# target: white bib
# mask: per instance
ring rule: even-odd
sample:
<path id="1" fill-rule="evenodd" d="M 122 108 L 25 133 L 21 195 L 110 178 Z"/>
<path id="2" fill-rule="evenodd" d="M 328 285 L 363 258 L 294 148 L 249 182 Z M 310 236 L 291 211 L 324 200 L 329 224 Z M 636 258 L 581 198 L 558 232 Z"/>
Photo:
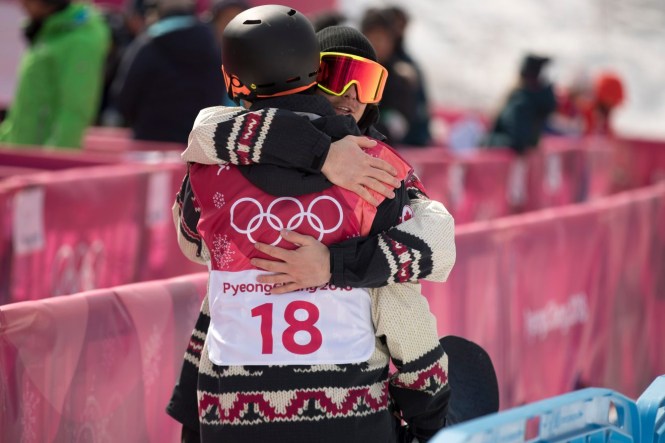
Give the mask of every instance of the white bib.
<path id="1" fill-rule="evenodd" d="M 237 272 L 212 271 L 210 275 L 209 295 L 211 323 L 208 333 L 209 360 L 218 365 L 300 365 L 357 363 L 367 361 L 374 351 L 375 341 L 369 293 L 366 289 L 342 288 L 326 285 L 281 295 L 270 295 L 272 285 L 257 283 L 255 277 L 269 273 L 257 270 L 248 270 Z"/>

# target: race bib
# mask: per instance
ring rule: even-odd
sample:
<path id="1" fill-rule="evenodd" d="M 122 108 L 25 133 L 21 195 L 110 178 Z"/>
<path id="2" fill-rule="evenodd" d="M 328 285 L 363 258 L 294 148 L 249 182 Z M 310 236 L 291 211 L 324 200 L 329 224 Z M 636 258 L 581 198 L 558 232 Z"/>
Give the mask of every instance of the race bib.
<path id="1" fill-rule="evenodd" d="M 267 273 L 258 269 L 235 272 L 211 271 L 209 293 L 211 324 L 208 333 L 209 360 L 218 365 L 299 365 L 356 363 L 367 361 L 374 351 L 375 341 L 369 294 L 366 289 L 342 288 L 326 285 L 286 294 L 271 295 L 272 285 L 257 283 L 255 277 Z"/>

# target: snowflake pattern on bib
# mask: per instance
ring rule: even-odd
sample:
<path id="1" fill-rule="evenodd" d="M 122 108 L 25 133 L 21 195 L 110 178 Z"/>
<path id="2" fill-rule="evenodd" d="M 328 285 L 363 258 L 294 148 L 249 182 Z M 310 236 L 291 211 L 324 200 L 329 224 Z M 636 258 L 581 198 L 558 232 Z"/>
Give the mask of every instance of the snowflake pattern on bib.
<path id="1" fill-rule="evenodd" d="M 213 257 L 215 260 L 219 269 L 228 269 L 229 266 L 234 260 L 235 251 L 231 249 L 231 243 L 227 235 L 223 235 L 215 234 L 213 242 Z"/>
<path id="2" fill-rule="evenodd" d="M 213 197 L 213 203 L 216 208 L 219 209 L 223 206 L 224 206 L 225 202 L 224 195 L 219 192 L 216 192 Z"/>

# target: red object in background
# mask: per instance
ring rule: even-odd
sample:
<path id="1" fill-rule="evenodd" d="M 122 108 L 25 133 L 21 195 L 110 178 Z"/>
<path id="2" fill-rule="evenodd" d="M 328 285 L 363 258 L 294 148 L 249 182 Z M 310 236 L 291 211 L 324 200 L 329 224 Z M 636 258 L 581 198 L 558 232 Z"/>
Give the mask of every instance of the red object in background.
<path id="1" fill-rule="evenodd" d="M 112 166 L 101 168 L 74 169 L 57 173 L 57 177 L 52 173 L 18 177 L 5 182 L 4 190 L 13 203 L 11 211 L 13 218 L 7 230 L 10 247 L 6 252 L 12 256 L 8 277 L 9 285 L 2 298 L 4 303 L 43 298 L 97 288 L 109 287 L 134 281 L 137 265 L 140 229 L 135 216 L 141 212 L 141 199 L 137 198 L 141 177 L 128 167 L 118 168 Z M 21 225 L 33 225 L 27 233 L 21 233 Z M 33 211 L 35 215 L 23 214 Z M 33 242 L 33 237 L 41 237 Z"/>
<path id="2" fill-rule="evenodd" d="M 572 134 L 613 136 L 614 132 L 611 120 L 614 109 L 621 105 L 625 99 L 625 88 L 622 80 L 618 74 L 610 71 L 605 71 L 598 73 L 591 82 L 578 85 L 568 90 L 560 91 L 558 99 L 557 114 L 565 121 L 555 125 L 559 131 Z"/>
<path id="3" fill-rule="evenodd" d="M 621 178 L 626 182 L 624 187 L 641 187 L 650 185 L 665 180 L 665 142 L 652 140 L 632 138 L 618 138 L 615 142 L 618 167 L 623 175 Z"/>
<path id="4" fill-rule="evenodd" d="M 665 183 L 588 204 L 468 225 L 457 230 L 458 259 L 448 284 L 424 284 L 423 290 L 438 321 L 440 334 L 462 335 L 481 344 L 488 351 L 498 373 L 503 409 L 571 390 L 579 383 L 610 387 L 631 397 L 641 392 L 655 376 L 665 371 L 665 354 L 661 352 L 664 309 L 662 269 L 665 265 Z M 205 273 L 167 281 L 152 282 L 76 295 L 0 306 L 0 425 L 7 442 L 24 435 L 34 436 L 34 441 L 73 441 L 87 431 L 96 440 L 162 442 L 177 441 L 179 426 L 162 411 L 182 363 L 182 356 L 208 280 Z"/>
<path id="5" fill-rule="evenodd" d="M 27 147 L 13 148 L 0 145 L 0 164 L 4 167 L 30 168 L 42 171 L 53 171 L 80 167 L 99 166 L 119 163 L 120 158 L 116 155 L 89 155 L 86 153 L 75 150 L 52 151 L 37 147 Z"/>
<path id="6" fill-rule="evenodd" d="M 159 443 L 179 441 L 181 425 L 168 416 L 164 411 L 182 365 L 184 352 L 206 290 L 207 272 L 172 280 L 144 283 L 68 296 L 14 304 L 0 307 L 0 443 L 24 441 L 44 442 L 105 441 L 113 442 L 126 441 Z"/>
<path id="7" fill-rule="evenodd" d="M 447 150 L 437 147 L 430 147 L 428 148 L 406 149 L 401 149 L 397 152 L 413 167 L 415 173 L 424 185 L 429 197 L 434 200 L 448 203 L 448 184 L 447 180 L 449 167 L 452 162 L 453 157 Z"/>
<path id="8" fill-rule="evenodd" d="M 595 100 L 599 103 L 608 108 L 613 108 L 619 105 L 623 102 L 625 93 L 624 90 L 623 82 L 619 76 L 615 73 L 607 71 L 601 73 L 595 78 L 593 87 Z"/>
<path id="9" fill-rule="evenodd" d="M 88 135 L 86 147 L 82 152 L 54 152 L 29 148 L 0 150 L 0 173 L 22 172 L 4 181 L 0 191 L 7 206 L 2 223 L 4 235 L 0 240 L 0 257 L 5 264 L 1 269 L 0 303 L 45 297 L 87 289 L 197 272 L 201 267 L 183 257 L 176 242 L 170 209 L 185 170 L 183 163 L 164 163 L 164 156 L 178 153 L 175 147 L 160 146 L 160 151 L 135 151 L 132 142 L 118 134 Z M 621 190 L 644 186 L 665 178 L 665 150 L 662 142 L 638 140 L 614 140 L 616 147 L 608 146 L 610 139 L 600 137 L 575 139 L 545 137 L 542 149 L 533 153 L 523 163 L 522 176 L 513 174 L 518 161 L 510 152 L 501 150 L 479 151 L 471 155 L 455 158 L 444 148 L 429 148 L 400 151 L 406 160 L 412 163 L 432 198 L 444 202 L 458 224 L 495 219 L 521 210 L 549 208 L 607 195 L 618 177 L 622 177 Z M 14 207 L 16 195 L 33 188 L 44 189 L 44 243 L 39 251 L 15 252 Z M 133 155 L 159 161 L 160 165 L 121 164 Z M 55 174 L 30 174 L 31 170 L 59 170 L 77 167 L 88 167 Z M 115 147 L 119 152 L 94 152 Z M 514 200 L 516 194 L 523 199 L 517 206 Z M 91 168 L 89 166 L 118 165 L 113 167 Z"/>
<path id="10" fill-rule="evenodd" d="M 457 179 L 462 183 L 453 187 L 462 190 L 451 194 L 452 212 L 459 224 L 493 219 L 505 216 L 511 213 L 509 198 L 510 177 L 511 167 L 514 157 L 512 153 L 507 150 L 492 150 L 459 159 L 452 168 L 458 178 L 450 181 L 452 185 Z"/>
<path id="11" fill-rule="evenodd" d="M 613 136 L 615 132 L 611 120 L 614 109 L 623 103 L 625 94 L 623 83 L 619 76 L 612 72 L 601 72 L 594 80 L 592 97 L 593 97 L 592 103 L 582 110 L 586 122 L 585 135 L 602 135 Z"/>
<path id="12" fill-rule="evenodd" d="M 586 181 L 588 177 L 585 173 L 587 159 L 585 153 L 578 145 L 578 139 L 562 137 L 543 137 L 539 150 L 532 152 L 528 160 L 528 199 L 525 209 L 529 211 L 575 203 L 584 200 Z"/>
<path id="13" fill-rule="evenodd" d="M 665 259 L 665 188 L 664 184 L 624 193 L 584 205 L 570 206 L 487 222 L 469 224 L 457 228 L 457 260 L 448 282 L 444 284 L 424 283 L 423 290 L 438 321 L 440 334 L 462 335 L 483 345 L 491 355 L 498 373 L 502 407 L 507 408 L 572 390 L 580 380 L 586 385 L 610 387 L 629 396 L 636 396 L 658 375 L 665 372 L 665 354 L 655 349 L 662 349 L 663 317 L 665 313 L 665 302 L 663 298 Z"/>
<path id="14" fill-rule="evenodd" d="M 55 173 L 25 174 L 4 180 L 0 188 L 0 199 L 5 202 L 6 210 L 0 222 L 3 233 L 0 237 L 0 261 L 6 264 L 0 271 L 0 304 L 36 299 L 135 282 L 168 277 L 201 271 L 203 267 L 186 259 L 179 250 L 170 209 L 185 172 L 184 164 L 165 163 L 160 165 L 129 164 L 71 169 Z"/>

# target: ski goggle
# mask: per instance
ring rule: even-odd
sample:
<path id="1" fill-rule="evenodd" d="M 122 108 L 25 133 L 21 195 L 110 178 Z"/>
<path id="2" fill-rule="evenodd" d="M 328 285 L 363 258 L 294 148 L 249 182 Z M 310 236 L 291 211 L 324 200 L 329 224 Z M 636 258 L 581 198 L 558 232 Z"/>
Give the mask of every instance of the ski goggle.
<path id="1" fill-rule="evenodd" d="M 340 96 L 344 95 L 351 85 L 355 84 L 357 89 L 358 101 L 365 104 L 377 103 L 381 100 L 388 73 L 386 69 L 378 63 L 368 59 L 354 55 L 334 52 L 322 52 L 319 73 L 317 79 L 319 88 L 331 95 Z"/>

